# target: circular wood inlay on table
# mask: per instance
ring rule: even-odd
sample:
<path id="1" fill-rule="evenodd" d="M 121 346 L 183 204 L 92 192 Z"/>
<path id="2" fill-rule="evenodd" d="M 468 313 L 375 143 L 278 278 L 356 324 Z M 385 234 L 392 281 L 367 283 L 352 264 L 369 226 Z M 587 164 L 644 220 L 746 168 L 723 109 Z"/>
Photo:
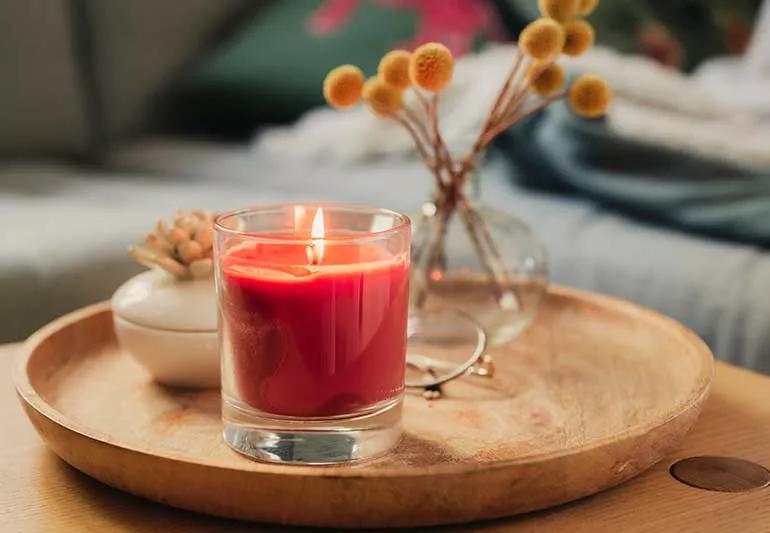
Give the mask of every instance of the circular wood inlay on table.
<path id="1" fill-rule="evenodd" d="M 706 398 L 712 374 L 712 356 L 704 344 L 684 326 L 651 311 L 612 298 L 566 289 L 552 289 L 537 322 L 512 344 L 493 350 L 498 374 L 491 380 L 466 377 L 446 385 L 443 399 L 428 402 L 417 393 L 406 396 L 403 441 L 391 454 L 378 460 L 349 466 L 313 467 L 270 465 L 250 461 L 229 450 L 220 438 L 219 391 L 178 390 L 159 386 L 116 345 L 109 308 L 105 303 L 72 313 L 45 327 L 28 341 L 15 378 L 27 414 L 53 451 L 76 468 L 112 486 L 167 504 L 210 514 L 274 523 L 344 527 L 410 526 L 456 523 L 507 516 L 560 504 L 603 490 L 637 475 L 677 448 L 696 420 Z"/>
<path id="2" fill-rule="evenodd" d="M 770 471 L 758 464 L 737 458 L 725 457 L 702 456 L 683 459 L 670 466 L 670 472 L 675 479 L 688 485 L 706 490 L 725 492 L 742 492 L 770 486 Z"/>

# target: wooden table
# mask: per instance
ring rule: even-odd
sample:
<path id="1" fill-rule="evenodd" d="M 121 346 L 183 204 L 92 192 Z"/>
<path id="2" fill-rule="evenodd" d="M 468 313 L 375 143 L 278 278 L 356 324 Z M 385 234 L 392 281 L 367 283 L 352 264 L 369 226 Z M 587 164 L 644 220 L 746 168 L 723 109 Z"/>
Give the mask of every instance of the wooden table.
<path id="1" fill-rule="evenodd" d="M 495 531 L 565 531 L 618 532 L 649 531 L 704 532 L 715 531 L 770 532 L 770 488 L 738 493 L 704 491 L 680 483 L 669 475 L 668 468 L 676 459 L 702 455 L 734 456 L 770 467 L 770 378 L 723 364 L 718 364 L 711 398 L 698 423 L 680 452 L 638 477 L 618 487 L 592 497 L 553 509 L 519 517 L 456 528 L 452 530 Z M 107 531 L 222 532 L 265 530 L 269 528 L 194 514 L 166 507 L 119 492 L 91 479 L 70 467 L 47 450 L 24 415 L 9 380 L 15 351 L 19 345 L 0 346 L 0 376 L 5 376 L 5 384 L 0 389 L 0 413 L 3 423 L 0 440 L 0 530 L 27 532 Z"/>

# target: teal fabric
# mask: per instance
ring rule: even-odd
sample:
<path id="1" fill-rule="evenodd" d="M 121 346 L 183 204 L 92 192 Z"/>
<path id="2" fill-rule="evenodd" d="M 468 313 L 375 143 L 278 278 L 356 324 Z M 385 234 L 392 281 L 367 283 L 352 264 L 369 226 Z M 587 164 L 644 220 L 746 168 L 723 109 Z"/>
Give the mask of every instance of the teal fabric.
<path id="1" fill-rule="evenodd" d="M 238 30 L 233 37 L 220 45 L 187 72 L 172 91 L 169 101 L 173 116 L 171 122 L 185 129 L 250 135 L 258 123 L 291 121 L 309 109 L 323 104 L 322 83 L 329 70 L 341 64 L 356 64 L 369 76 L 376 74 L 379 61 L 386 52 L 395 48 L 411 48 L 424 42 L 442 40 L 459 56 L 492 39 L 502 37 L 497 22 L 497 12 L 487 0 L 452 2 L 440 0 L 297 0 L 271 3 Z"/>
<path id="2" fill-rule="evenodd" d="M 628 214 L 710 236 L 770 247 L 770 169 L 750 169 L 705 159 L 661 146 L 640 143 L 613 134 L 602 120 L 582 120 L 571 113 L 564 104 L 557 104 L 539 116 L 519 125 L 503 137 L 498 144 L 512 167 L 514 179 L 528 187 L 581 195 Z"/>
<path id="3" fill-rule="evenodd" d="M 180 81 L 172 94 L 173 106 L 182 116 L 176 118 L 188 121 L 185 126 L 196 127 L 191 121 L 224 131 L 250 133 L 255 125 L 264 122 L 281 122 L 293 120 L 310 108 L 323 104 L 321 85 L 330 68 L 347 63 L 359 65 L 369 75 L 375 74 L 379 60 L 385 52 L 414 35 L 417 21 L 412 10 L 393 9 L 369 2 L 362 4 L 347 23 L 329 34 L 317 35 L 308 28 L 310 16 L 324 3 L 320 0 L 287 1 L 276 2 L 262 11 L 231 40 L 216 49 Z"/>

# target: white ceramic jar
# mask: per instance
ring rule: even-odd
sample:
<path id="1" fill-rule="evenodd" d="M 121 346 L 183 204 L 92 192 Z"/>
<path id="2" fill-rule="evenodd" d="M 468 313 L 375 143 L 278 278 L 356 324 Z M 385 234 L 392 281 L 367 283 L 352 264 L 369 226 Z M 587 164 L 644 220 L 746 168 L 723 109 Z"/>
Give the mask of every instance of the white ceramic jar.
<path id="1" fill-rule="evenodd" d="M 213 278 L 194 280 L 179 280 L 162 270 L 151 270 L 131 278 L 118 289 L 112 299 L 112 305 L 115 329 L 121 347 L 146 369 L 157 382 L 170 386 L 203 388 L 218 387 L 220 383 L 220 361 L 217 328 L 217 301 Z"/>

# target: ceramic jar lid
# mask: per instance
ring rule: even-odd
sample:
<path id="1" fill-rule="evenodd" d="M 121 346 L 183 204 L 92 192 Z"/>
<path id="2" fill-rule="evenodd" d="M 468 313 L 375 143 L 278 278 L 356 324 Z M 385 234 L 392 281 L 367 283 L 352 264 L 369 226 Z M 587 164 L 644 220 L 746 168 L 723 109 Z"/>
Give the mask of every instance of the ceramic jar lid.
<path id="1" fill-rule="evenodd" d="M 166 272 L 159 270 L 150 270 L 134 277 L 126 282 L 117 290 L 112 299 L 112 308 L 114 313 L 124 319 L 138 325 L 151 328 L 182 331 L 217 331 L 217 301 L 215 287 L 213 278 L 194 280 L 178 280 Z"/>

